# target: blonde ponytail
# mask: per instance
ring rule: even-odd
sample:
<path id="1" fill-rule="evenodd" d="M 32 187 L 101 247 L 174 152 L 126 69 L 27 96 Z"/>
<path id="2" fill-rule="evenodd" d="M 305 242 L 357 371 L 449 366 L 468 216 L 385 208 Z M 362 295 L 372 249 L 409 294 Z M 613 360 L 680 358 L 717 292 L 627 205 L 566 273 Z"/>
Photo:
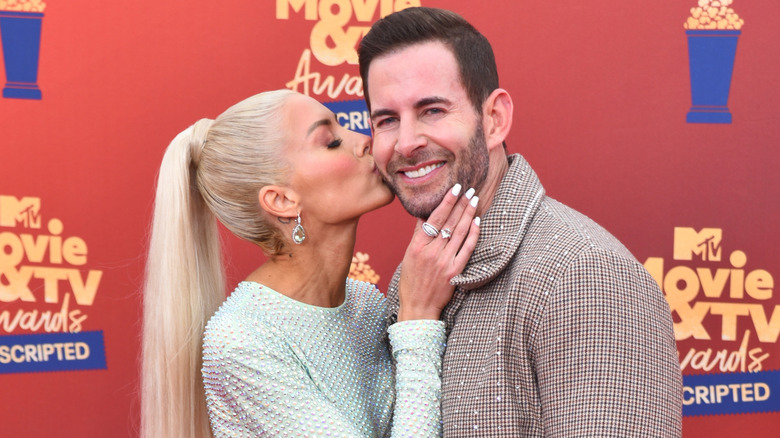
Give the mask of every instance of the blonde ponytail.
<path id="1" fill-rule="evenodd" d="M 202 362 L 201 349 L 203 329 L 208 318 L 215 312 L 225 295 L 225 289 L 217 224 L 213 215 L 206 206 L 195 185 L 192 157 L 199 154 L 208 123 L 202 121 L 178 135 L 169 146 L 164 156 L 159 173 L 149 253 L 147 261 L 144 301 L 142 384 L 142 438 L 211 437 L 205 398 L 200 371 Z"/>
<path id="2" fill-rule="evenodd" d="M 142 379 L 141 392 L 141 438 L 212 437 L 201 374 L 203 330 L 207 321 L 225 298 L 225 281 L 216 219 L 237 236 L 254 243 L 269 254 L 277 254 L 283 249 L 285 240 L 278 227 L 267 223 L 259 209 L 258 194 L 262 186 L 284 182 L 288 165 L 279 157 L 284 138 L 281 110 L 287 98 L 295 93 L 289 90 L 280 90 L 256 95 L 234 105 L 214 120 L 202 119 L 175 137 L 164 154 L 159 174 L 146 270 L 143 304 Z"/>

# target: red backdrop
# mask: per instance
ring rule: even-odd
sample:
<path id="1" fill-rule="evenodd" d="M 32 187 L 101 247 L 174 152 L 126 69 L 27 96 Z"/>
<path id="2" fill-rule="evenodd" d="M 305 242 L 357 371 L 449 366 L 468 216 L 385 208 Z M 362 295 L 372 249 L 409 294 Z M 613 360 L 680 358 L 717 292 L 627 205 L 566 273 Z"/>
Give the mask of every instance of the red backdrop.
<path id="1" fill-rule="evenodd" d="M 771 0 L 738 0 L 729 6 L 745 21 L 739 32 L 704 36 L 738 44 L 722 65 L 713 60 L 727 49 L 690 55 L 685 24 L 697 0 L 630 2 L 611 0 L 539 2 L 305 0 L 211 2 L 174 0 L 96 3 L 82 0 L 49 1 L 43 11 L 9 11 L 25 1 L 0 0 L 4 89 L 0 104 L 0 337 L 0 436 L 137 437 L 140 289 L 155 176 L 165 147 L 176 134 L 202 116 L 214 117 L 234 102 L 263 90 L 292 87 L 347 113 L 349 101 L 362 99 L 353 50 L 363 31 L 380 16 L 409 5 L 445 7 L 463 14 L 494 43 L 502 86 L 514 96 L 516 117 L 508 143 L 509 151 L 522 153 L 536 169 L 549 195 L 587 214 L 615 234 L 649 268 L 667 293 L 675 318 L 681 362 L 686 379 L 684 435 L 688 437 L 775 436 L 780 413 L 779 297 L 774 292 L 778 269 L 776 226 L 780 217 L 780 156 L 776 150 L 780 136 L 778 3 Z M 397 202 L 363 218 L 357 248 L 365 269 L 384 291 L 414 225 Z M 231 283 L 240 279 L 263 259 L 258 249 L 232 238 L 228 239 Z M 717 101 L 718 75 L 734 73 L 725 80 L 727 101 Z M 361 111 L 342 117 L 361 129 Z"/>

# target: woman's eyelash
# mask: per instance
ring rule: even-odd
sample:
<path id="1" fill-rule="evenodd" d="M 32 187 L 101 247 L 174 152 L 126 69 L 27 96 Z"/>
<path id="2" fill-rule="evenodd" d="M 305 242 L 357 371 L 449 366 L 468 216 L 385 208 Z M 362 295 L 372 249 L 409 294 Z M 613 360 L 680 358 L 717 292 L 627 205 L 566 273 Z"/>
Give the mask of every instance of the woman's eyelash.
<path id="1" fill-rule="evenodd" d="M 328 148 L 330 149 L 339 147 L 342 143 L 342 139 L 338 138 L 328 144 L 327 147 Z"/>

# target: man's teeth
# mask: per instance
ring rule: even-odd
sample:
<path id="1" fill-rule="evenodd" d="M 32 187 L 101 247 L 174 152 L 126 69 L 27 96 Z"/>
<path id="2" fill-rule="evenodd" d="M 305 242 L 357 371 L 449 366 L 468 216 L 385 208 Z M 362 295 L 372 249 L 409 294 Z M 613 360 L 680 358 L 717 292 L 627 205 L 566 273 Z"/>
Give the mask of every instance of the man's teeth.
<path id="1" fill-rule="evenodd" d="M 427 175 L 435 169 L 441 167 L 444 163 L 439 163 L 426 166 L 416 170 L 405 172 L 404 173 L 407 177 L 412 178 L 418 178 Z"/>

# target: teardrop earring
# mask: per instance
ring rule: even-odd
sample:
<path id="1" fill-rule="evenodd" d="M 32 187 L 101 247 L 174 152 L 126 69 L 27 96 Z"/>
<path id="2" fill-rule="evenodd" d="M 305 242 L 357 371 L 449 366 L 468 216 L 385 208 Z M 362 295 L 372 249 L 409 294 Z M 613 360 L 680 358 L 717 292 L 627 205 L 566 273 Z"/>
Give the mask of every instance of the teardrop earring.
<path id="1" fill-rule="evenodd" d="M 292 239 L 295 244 L 300 244 L 306 239 L 306 234 L 304 228 L 301 224 L 300 214 L 299 212 L 296 221 L 297 223 L 292 232 Z"/>

